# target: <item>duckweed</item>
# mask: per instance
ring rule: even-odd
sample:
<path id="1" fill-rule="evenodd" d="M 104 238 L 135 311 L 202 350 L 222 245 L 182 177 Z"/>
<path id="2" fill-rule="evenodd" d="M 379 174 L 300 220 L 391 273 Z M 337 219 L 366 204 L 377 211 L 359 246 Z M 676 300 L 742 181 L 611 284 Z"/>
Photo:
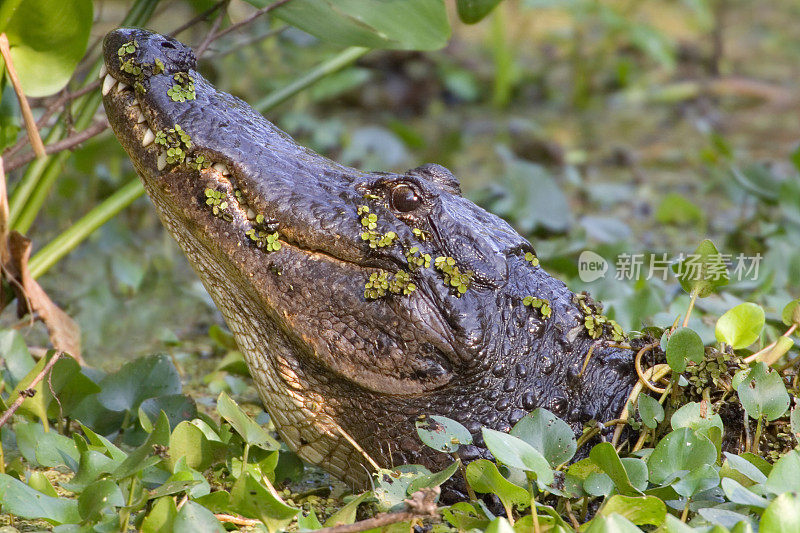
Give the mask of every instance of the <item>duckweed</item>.
<path id="1" fill-rule="evenodd" d="M 527 252 L 524 257 L 525 257 L 525 260 L 529 262 L 533 267 L 539 266 L 539 261 L 535 254 L 531 252 Z"/>
<path id="2" fill-rule="evenodd" d="M 523 298 L 523 305 L 534 309 L 538 309 L 540 313 L 545 319 L 550 317 L 552 312 L 551 306 L 548 300 L 532 296 L 527 296 Z"/>
<path id="3" fill-rule="evenodd" d="M 383 270 L 377 272 L 373 272 L 365 285 L 364 297 L 371 300 L 382 298 L 390 293 L 395 294 L 409 295 L 416 290 L 416 285 L 411 280 L 410 274 L 405 271 L 398 271 L 395 275 Z"/>
<path id="4" fill-rule="evenodd" d="M 174 128 L 162 130 L 155 134 L 155 143 L 166 148 L 166 157 L 168 163 L 182 163 L 186 158 L 187 154 L 187 150 L 191 149 L 193 145 L 190 137 L 177 123 Z"/>
<path id="5" fill-rule="evenodd" d="M 175 84 L 167 91 L 167 95 L 175 102 L 184 102 L 188 100 L 195 100 L 196 96 L 194 80 L 188 73 L 182 72 L 177 72 L 173 77 Z"/>
<path id="6" fill-rule="evenodd" d="M 414 246 L 409 249 L 405 254 L 409 267 L 413 270 L 420 268 L 429 268 L 431 264 L 431 255 L 426 253 L 421 254 L 418 247 Z"/>
<path id="7" fill-rule="evenodd" d="M 391 246 L 395 242 L 397 235 L 394 231 L 390 231 L 384 234 L 375 231 L 377 227 L 377 215 L 370 212 L 369 206 L 364 205 L 358 207 L 357 212 L 360 217 L 360 223 L 367 230 L 361 233 L 362 240 L 369 242 L 369 246 L 373 249 Z"/>
<path id="8" fill-rule="evenodd" d="M 436 269 L 440 271 L 444 280 L 445 284 L 455 288 L 457 292 L 456 296 L 459 297 L 465 293 L 471 283 L 474 274 L 469 271 L 462 273 L 452 257 L 440 256 L 435 259 L 434 264 Z"/>
<path id="9" fill-rule="evenodd" d="M 223 191 L 219 191 L 211 188 L 206 188 L 204 192 L 206 199 L 206 204 L 211 206 L 213 215 L 227 221 L 232 221 L 232 216 L 227 211 L 229 205 L 226 199 L 227 194 Z"/>

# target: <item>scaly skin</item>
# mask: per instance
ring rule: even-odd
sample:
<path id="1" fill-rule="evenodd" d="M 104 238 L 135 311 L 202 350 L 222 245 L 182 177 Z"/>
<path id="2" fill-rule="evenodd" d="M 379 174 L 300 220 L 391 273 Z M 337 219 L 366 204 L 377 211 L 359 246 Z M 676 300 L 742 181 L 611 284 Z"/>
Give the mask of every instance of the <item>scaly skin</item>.
<path id="1" fill-rule="evenodd" d="M 239 99 L 217 90 L 196 72 L 193 51 L 173 39 L 134 28 L 112 31 L 103 42 L 108 75 L 103 101 L 113 130 L 132 160 L 165 226 L 183 249 L 240 345 L 265 405 L 284 441 L 307 461 L 318 464 L 349 483 L 365 482 L 364 456 L 342 436 L 346 432 L 379 464 L 421 463 L 438 469 L 450 459 L 421 445 L 413 425 L 419 415 L 443 415 L 459 421 L 473 433 L 477 445 L 462 448 L 465 460 L 488 456 L 479 439 L 481 425 L 506 431 L 534 407 L 546 407 L 579 430 L 586 421 L 616 419 L 636 379 L 631 350 L 616 347 L 609 324 L 590 335 L 585 316 L 600 313 L 590 300 L 576 296 L 532 261 L 533 247 L 505 222 L 462 197 L 457 179 L 441 165 L 426 165 L 402 174 L 364 172 L 335 163 L 299 145 Z M 551 314 L 522 303 L 526 295 L 547 301 Z M 430 265 L 409 263 L 412 247 L 419 248 L 413 257 L 430 256 Z M 151 132 L 167 132 L 178 130 L 143 147 Z M 371 275 L 379 279 L 377 290 L 364 290 Z M 583 374 L 581 368 L 593 343 L 593 354 Z M 130 87 L 109 87 L 117 79 Z"/>

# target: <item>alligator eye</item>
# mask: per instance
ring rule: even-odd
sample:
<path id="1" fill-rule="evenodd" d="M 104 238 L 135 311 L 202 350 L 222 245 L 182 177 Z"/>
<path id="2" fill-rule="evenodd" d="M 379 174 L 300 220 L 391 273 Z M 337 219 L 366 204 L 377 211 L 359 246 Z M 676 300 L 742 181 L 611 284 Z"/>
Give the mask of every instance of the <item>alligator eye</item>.
<path id="1" fill-rule="evenodd" d="M 394 188 L 391 193 L 391 203 L 393 208 L 397 211 L 406 213 L 416 209 L 421 205 L 421 200 L 412 187 L 402 184 Z"/>

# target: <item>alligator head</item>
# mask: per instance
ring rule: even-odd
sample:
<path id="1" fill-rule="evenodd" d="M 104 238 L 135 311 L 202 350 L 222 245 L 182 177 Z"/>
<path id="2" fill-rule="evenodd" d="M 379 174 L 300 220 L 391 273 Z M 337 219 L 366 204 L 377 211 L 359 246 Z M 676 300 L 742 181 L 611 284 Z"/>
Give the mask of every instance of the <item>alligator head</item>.
<path id="1" fill-rule="evenodd" d="M 134 28 L 112 31 L 103 42 L 107 74 L 103 86 L 103 101 L 114 132 L 131 158 L 163 222 L 184 251 L 238 341 L 264 403 L 284 441 L 307 461 L 321 465 L 337 476 L 355 483 L 366 480 L 364 452 L 386 467 L 408 461 L 439 467 L 450 459 L 422 446 L 413 427 L 418 415 L 442 415 L 461 421 L 476 437 L 476 444 L 462 451 L 467 460 L 487 455 L 480 445 L 480 426 L 506 430 L 537 406 L 549 409 L 579 430 L 585 421 L 616 418 L 636 380 L 631 352 L 616 345 L 621 332 L 587 297 L 576 295 L 539 267 L 532 246 L 505 222 L 461 196 L 458 179 L 440 165 L 425 165 L 402 174 L 369 173 L 335 163 L 299 145 L 242 101 L 216 89 L 196 71 L 193 51 L 173 39 Z"/>

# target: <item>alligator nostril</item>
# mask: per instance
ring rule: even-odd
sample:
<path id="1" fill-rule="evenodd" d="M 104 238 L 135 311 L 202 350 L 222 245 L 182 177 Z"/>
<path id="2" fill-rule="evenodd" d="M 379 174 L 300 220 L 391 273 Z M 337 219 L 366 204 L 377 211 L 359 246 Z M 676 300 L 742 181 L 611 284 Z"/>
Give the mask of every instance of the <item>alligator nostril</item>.
<path id="1" fill-rule="evenodd" d="M 162 42 L 161 45 L 162 47 L 171 49 L 175 49 L 176 47 L 173 43 L 165 41 L 166 42 Z"/>

